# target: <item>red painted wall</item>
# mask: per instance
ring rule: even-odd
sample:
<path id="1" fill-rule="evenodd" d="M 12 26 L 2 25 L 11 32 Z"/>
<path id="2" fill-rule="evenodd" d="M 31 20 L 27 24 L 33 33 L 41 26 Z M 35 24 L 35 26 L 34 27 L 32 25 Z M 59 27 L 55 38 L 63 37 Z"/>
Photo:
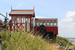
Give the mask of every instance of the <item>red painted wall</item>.
<path id="1" fill-rule="evenodd" d="M 30 32 L 31 30 L 31 15 L 10 15 L 11 17 L 11 30 L 12 32 L 12 28 L 13 22 L 12 24 L 12 19 L 14 16 L 17 17 L 19 17 L 17 16 L 21 17 L 21 23 L 18 23 L 18 24 L 22 25 L 23 23 L 22 22 L 22 18 L 23 16 L 27 18 L 28 16 L 30 19 Z M 16 22 L 17 22 L 17 18 L 16 17 Z M 17 23 L 16 23 L 15 24 L 17 27 Z"/>
<path id="2" fill-rule="evenodd" d="M 47 26 L 46 28 L 46 32 L 53 32 L 53 34 L 58 34 L 58 27 L 52 27 L 48 26 L 50 27 Z M 39 31 L 39 26 L 35 26 L 34 29 L 37 31 Z"/>

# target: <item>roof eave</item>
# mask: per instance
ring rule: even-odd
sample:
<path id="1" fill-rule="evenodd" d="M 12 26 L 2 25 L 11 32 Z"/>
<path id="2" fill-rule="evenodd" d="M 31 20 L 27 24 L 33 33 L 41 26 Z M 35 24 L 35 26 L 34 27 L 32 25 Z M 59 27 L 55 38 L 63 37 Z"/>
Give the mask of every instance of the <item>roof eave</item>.
<path id="1" fill-rule="evenodd" d="M 16 15 L 32 15 L 30 16 L 35 17 L 35 14 L 9 14 L 9 16 Z"/>
<path id="2" fill-rule="evenodd" d="M 33 15 L 31 14 L 8 14 L 11 15 Z"/>

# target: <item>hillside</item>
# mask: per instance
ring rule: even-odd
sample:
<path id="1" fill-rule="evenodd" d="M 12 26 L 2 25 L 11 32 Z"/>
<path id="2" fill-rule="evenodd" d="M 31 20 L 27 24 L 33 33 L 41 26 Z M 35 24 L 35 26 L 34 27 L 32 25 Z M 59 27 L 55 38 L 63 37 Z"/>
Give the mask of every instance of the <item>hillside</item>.
<path id="1" fill-rule="evenodd" d="M 52 47 L 56 44 L 52 44 L 52 45 L 44 41 L 44 39 L 40 39 L 42 38 L 38 36 L 34 36 L 34 35 L 30 33 L 30 34 L 20 32 L 16 33 L 18 32 L 12 33 L 7 33 L 3 32 L 1 33 L 2 37 L 2 49 L 5 50 L 55 50 L 57 49 Z"/>
<path id="2" fill-rule="evenodd" d="M 54 43 L 52 43 L 52 40 L 50 40 L 42 39 L 41 36 L 37 35 L 39 36 L 33 35 L 33 32 L 29 33 L 29 34 L 25 32 L 26 33 L 24 33 L 20 31 L 20 32 L 11 33 L 7 32 L 6 34 L 6 32 L 2 32 L 0 33 L 2 36 L 2 49 L 5 50 L 58 50 L 53 46 L 59 46 L 59 45 L 63 46 L 67 46 L 67 43 L 69 46 L 73 46 L 74 45 L 70 43 L 68 44 L 68 40 L 64 38 L 57 36 L 56 42 Z"/>
<path id="3" fill-rule="evenodd" d="M 68 46 L 66 45 L 71 46 L 75 46 L 65 38 L 63 37 L 57 36 L 56 41 L 60 46 Z"/>

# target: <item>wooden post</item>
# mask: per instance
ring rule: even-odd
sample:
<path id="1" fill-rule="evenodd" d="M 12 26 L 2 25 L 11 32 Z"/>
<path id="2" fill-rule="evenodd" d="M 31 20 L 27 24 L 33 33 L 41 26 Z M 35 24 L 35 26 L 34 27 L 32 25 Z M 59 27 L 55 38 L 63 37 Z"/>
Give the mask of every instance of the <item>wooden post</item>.
<path id="1" fill-rule="evenodd" d="M 17 33 L 18 31 L 18 21 L 17 23 Z"/>
<path id="2" fill-rule="evenodd" d="M 6 13 L 6 32 L 7 30 L 7 11 Z"/>
<path id="3" fill-rule="evenodd" d="M 14 33 L 15 31 L 15 20 L 14 22 Z"/>
<path id="4" fill-rule="evenodd" d="M 25 23 L 25 32 L 27 32 L 27 20 Z"/>
<path id="5" fill-rule="evenodd" d="M 31 15 L 30 17 L 30 32 L 31 30 Z"/>

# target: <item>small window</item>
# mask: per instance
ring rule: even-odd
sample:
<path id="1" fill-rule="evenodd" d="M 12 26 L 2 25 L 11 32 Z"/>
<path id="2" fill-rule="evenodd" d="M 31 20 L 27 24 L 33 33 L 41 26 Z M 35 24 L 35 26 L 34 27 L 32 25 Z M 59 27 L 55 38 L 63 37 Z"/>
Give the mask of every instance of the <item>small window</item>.
<path id="1" fill-rule="evenodd" d="M 25 23 L 25 17 L 22 17 L 22 23 Z"/>
<path id="2" fill-rule="evenodd" d="M 16 23 L 16 17 L 13 17 L 12 22 L 12 23 Z"/>
<path id="3" fill-rule="evenodd" d="M 38 22 L 36 22 L 36 26 L 38 26 Z"/>
<path id="4" fill-rule="evenodd" d="M 50 23 L 50 26 L 53 26 L 53 23 Z"/>
<path id="5" fill-rule="evenodd" d="M 57 26 L 56 22 L 55 24 L 54 22 L 54 26 Z"/>
<path id="6" fill-rule="evenodd" d="M 29 24 L 30 22 L 30 18 L 26 18 L 26 20 Z"/>
<path id="7" fill-rule="evenodd" d="M 20 23 L 21 23 L 21 17 L 17 17 L 17 22 Z"/>
<path id="8" fill-rule="evenodd" d="M 44 27 L 46 24 L 47 23 L 43 23 Z"/>
<path id="9" fill-rule="evenodd" d="M 39 24 L 42 25 L 42 23 Z"/>
<path id="10" fill-rule="evenodd" d="M 47 23 L 47 26 L 49 26 L 49 23 Z"/>

